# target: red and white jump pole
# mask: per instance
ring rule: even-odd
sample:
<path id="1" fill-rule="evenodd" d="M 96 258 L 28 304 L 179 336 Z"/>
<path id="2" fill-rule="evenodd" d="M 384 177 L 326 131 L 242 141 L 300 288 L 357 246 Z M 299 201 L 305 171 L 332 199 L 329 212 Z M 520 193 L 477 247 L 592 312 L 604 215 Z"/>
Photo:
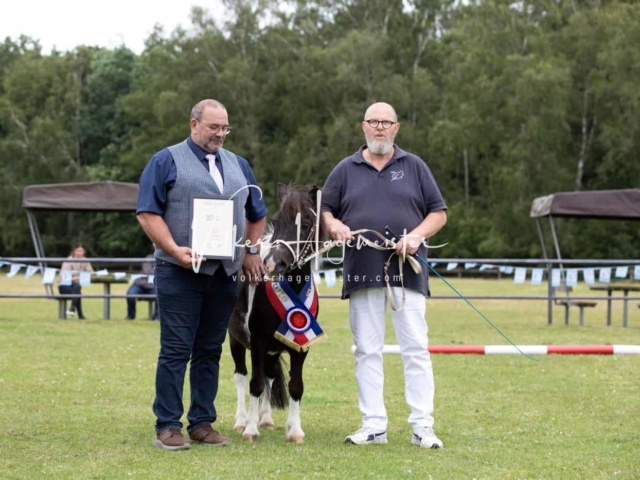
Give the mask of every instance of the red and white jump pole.
<path id="1" fill-rule="evenodd" d="M 513 345 L 488 345 L 484 346 L 462 345 L 432 345 L 428 347 L 429 352 L 435 354 L 478 354 L 485 355 L 518 354 L 522 353 L 530 355 L 564 354 L 579 355 L 595 354 L 602 355 L 640 355 L 640 345 L 518 345 L 519 351 Z M 397 345 L 384 345 L 383 350 L 383 354 L 400 354 L 400 347 Z M 355 346 L 352 346 L 351 351 L 355 352 Z"/>

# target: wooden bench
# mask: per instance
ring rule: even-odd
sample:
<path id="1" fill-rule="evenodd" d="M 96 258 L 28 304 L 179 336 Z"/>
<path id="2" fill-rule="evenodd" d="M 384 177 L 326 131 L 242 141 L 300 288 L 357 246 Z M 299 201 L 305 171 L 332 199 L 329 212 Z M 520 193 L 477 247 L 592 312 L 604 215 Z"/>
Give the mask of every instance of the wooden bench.
<path id="1" fill-rule="evenodd" d="M 73 300 L 72 298 L 64 295 L 53 295 L 48 298 L 58 301 L 58 318 L 61 320 L 67 320 L 67 301 Z M 153 316 L 153 312 L 156 299 L 155 297 L 153 298 L 138 298 L 137 301 L 144 301 L 148 302 L 148 319 L 151 320 Z"/>
<path id="2" fill-rule="evenodd" d="M 597 306 L 597 302 L 591 301 L 575 301 L 568 299 L 566 300 L 556 300 L 556 304 L 561 305 L 565 307 L 565 325 L 569 325 L 569 308 L 572 306 L 577 306 L 579 309 L 579 325 L 583 327 L 584 321 L 584 308 L 591 308 Z"/>

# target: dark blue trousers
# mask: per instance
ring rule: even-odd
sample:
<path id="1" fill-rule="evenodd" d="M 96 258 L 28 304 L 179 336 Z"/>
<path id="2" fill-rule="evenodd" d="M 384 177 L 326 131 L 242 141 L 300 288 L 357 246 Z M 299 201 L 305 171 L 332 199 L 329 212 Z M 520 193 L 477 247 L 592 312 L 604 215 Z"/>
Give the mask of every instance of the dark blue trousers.
<path id="1" fill-rule="evenodd" d="M 182 428 L 181 418 L 184 411 L 182 398 L 186 367 L 190 360 L 191 403 L 187 417 L 189 432 L 198 427 L 211 425 L 217 418 L 214 403 L 218 389 L 219 363 L 228 324 L 237 296 L 237 284 L 235 278 L 227 276 L 221 265 L 214 275 L 197 274 L 192 271 L 162 260 L 156 260 L 155 280 L 160 318 L 160 349 L 156 377 L 156 395 L 153 410 L 157 418 L 155 429 L 157 433 L 170 428 Z"/>
<path id="2" fill-rule="evenodd" d="M 146 295 L 155 294 L 155 287 L 151 286 L 146 288 L 141 286 L 134 283 L 130 287 L 127 292 L 127 295 Z M 136 319 L 136 305 L 137 299 L 134 297 L 128 297 L 127 300 L 127 319 Z M 157 301 L 152 315 L 152 319 L 158 319 L 158 314 Z"/>

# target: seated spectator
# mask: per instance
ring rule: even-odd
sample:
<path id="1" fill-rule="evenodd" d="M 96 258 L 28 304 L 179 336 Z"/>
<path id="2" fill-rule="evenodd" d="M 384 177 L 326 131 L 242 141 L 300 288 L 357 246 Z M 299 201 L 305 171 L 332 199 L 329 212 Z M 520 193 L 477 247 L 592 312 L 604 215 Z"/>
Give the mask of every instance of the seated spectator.
<path id="1" fill-rule="evenodd" d="M 61 269 L 61 273 L 64 271 L 72 271 L 71 285 L 61 285 L 62 273 L 58 278 L 58 287 L 60 295 L 73 294 L 81 295 L 81 288 L 79 280 L 79 276 L 80 272 L 93 272 L 94 270 L 89 262 L 63 262 Z M 75 316 L 77 311 L 79 320 L 86 320 L 82 310 L 81 297 L 71 298 L 71 306 L 65 313 L 70 316 Z M 82 244 L 76 244 L 68 258 L 85 258 L 86 251 Z"/>
<path id="2" fill-rule="evenodd" d="M 142 264 L 142 274 L 145 276 L 135 280 L 128 290 L 127 295 L 155 294 L 155 286 L 149 283 L 148 276 L 154 274 L 154 263 L 153 261 L 154 255 L 150 254 L 145 258 L 151 258 L 152 262 L 146 262 Z M 136 304 L 137 298 L 134 296 L 127 298 L 127 320 L 134 320 L 136 316 Z M 152 316 L 152 320 L 158 320 L 158 311 L 157 300 L 154 307 L 154 311 Z"/>

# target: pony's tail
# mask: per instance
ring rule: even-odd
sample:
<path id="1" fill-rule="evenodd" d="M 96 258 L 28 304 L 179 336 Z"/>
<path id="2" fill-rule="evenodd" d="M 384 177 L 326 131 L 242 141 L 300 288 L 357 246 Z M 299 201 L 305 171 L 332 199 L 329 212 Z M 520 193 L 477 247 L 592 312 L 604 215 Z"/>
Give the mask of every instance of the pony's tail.
<path id="1" fill-rule="evenodd" d="M 272 386 L 271 385 L 270 399 L 272 407 L 279 409 L 284 409 L 288 403 L 288 392 L 284 370 L 283 366 L 286 362 L 281 354 L 280 357 L 276 363 L 274 368 L 275 376 Z"/>

